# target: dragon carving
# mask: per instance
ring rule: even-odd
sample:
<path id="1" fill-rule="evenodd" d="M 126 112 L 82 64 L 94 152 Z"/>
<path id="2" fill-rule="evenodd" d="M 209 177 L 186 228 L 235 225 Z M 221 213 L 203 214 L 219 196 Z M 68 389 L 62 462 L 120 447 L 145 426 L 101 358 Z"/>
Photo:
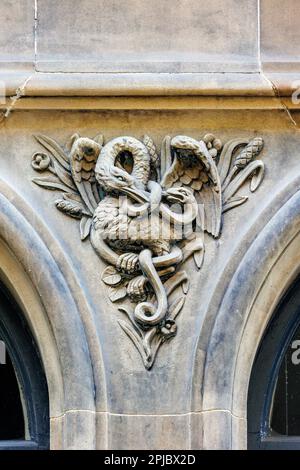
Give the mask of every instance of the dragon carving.
<path id="1" fill-rule="evenodd" d="M 34 136 L 47 152 L 36 152 L 32 158 L 32 167 L 38 172 L 46 172 L 47 176 L 34 178 L 33 182 L 44 188 L 60 191 L 62 196 L 55 201 L 56 208 L 74 218 L 80 219 L 81 240 L 90 237 L 90 241 L 97 254 L 107 265 L 102 274 L 102 280 L 108 287 L 110 301 L 115 302 L 123 301 L 119 309 L 128 319 L 118 319 L 119 324 L 137 348 L 147 369 L 151 368 L 161 344 L 175 335 L 177 330 L 176 317 L 182 308 L 189 288 L 188 275 L 181 267 L 189 259 L 193 259 L 196 269 L 201 269 L 204 257 L 204 232 L 215 239 L 221 235 L 222 213 L 247 201 L 248 196 L 235 196 L 241 186 L 249 179 L 251 192 L 255 191 L 263 180 L 264 166 L 263 161 L 254 159 L 263 149 L 263 140 L 259 137 L 229 141 L 223 146 L 221 141 L 211 134 L 207 134 L 199 140 L 183 135 L 164 138 L 159 156 L 155 145 L 150 137 L 144 136 L 143 140 L 128 136 L 117 137 L 104 144 L 103 136 L 99 135 L 92 139 L 75 134 L 64 148 L 51 138 L 39 135 Z"/>

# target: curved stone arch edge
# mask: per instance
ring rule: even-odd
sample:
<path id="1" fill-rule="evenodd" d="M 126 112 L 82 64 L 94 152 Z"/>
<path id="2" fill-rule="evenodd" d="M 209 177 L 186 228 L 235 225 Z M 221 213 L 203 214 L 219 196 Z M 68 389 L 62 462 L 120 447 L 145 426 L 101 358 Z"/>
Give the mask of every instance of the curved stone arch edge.
<path id="1" fill-rule="evenodd" d="M 84 287 L 76 275 L 73 268 L 72 261 L 58 241 L 36 212 L 31 207 L 24 198 L 13 189 L 7 182 L 0 179 L 0 191 L 6 199 L 13 202 L 15 207 L 32 227 L 47 249 L 56 263 L 58 272 L 61 272 L 64 279 L 76 306 L 79 317 L 83 326 L 89 351 L 91 361 L 91 365 L 94 372 L 95 404 L 97 411 L 102 412 L 107 410 L 106 380 L 104 370 L 104 365 L 101 342 L 97 333 L 93 313 L 97 308 L 90 304 Z"/>
<path id="2" fill-rule="evenodd" d="M 50 416 L 58 416 L 63 413 L 63 406 L 64 401 L 63 392 L 63 379 L 59 362 L 58 352 L 52 330 L 42 303 L 37 293 L 25 272 L 22 266 L 11 251 L 7 244 L 0 238 L 0 279 L 6 287 L 20 308 L 38 347 L 40 355 L 43 361 L 44 368 L 47 378 L 49 394 L 52 398 L 50 405 Z M 38 340 L 41 333 L 43 337 L 43 341 Z"/>
<path id="3" fill-rule="evenodd" d="M 300 185 L 300 176 L 288 181 L 286 185 L 270 197 L 267 203 L 257 215 L 249 228 L 243 233 L 239 234 L 239 239 L 232 254 L 228 259 L 227 263 L 219 273 L 219 277 L 215 279 L 214 285 L 206 301 L 206 312 L 200 323 L 199 334 L 197 340 L 195 352 L 193 372 L 193 385 L 191 409 L 195 412 L 203 411 L 203 402 L 202 398 L 203 390 L 203 380 L 206 358 L 206 352 L 208 351 L 213 329 L 216 322 L 226 293 L 229 287 L 231 281 L 238 269 L 240 264 L 257 237 L 262 233 L 266 226 L 279 211 L 290 199 L 297 192 Z"/>
<path id="4" fill-rule="evenodd" d="M 300 192 L 297 192 L 283 205 L 254 240 L 244 256 L 230 282 L 222 302 L 211 334 L 207 352 L 203 378 L 203 448 L 247 448 L 247 402 L 248 386 L 253 363 L 259 344 L 277 303 L 300 271 L 300 257 L 296 248 L 299 244 L 300 230 Z M 283 272 L 287 273 L 285 279 L 279 274 Z M 293 268 L 289 270 L 291 263 Z"/>
<path id="5" fill-rule="evenodd" d="M 38 339 L 37 344 L 40 350 L 47 378 L 55 381 L 55 395 L 50 396 L 54 387 L 49 387 L 52 436 L 51 448 L 94 448 L 96 436 L 95 389 L 93 368 L 85 333 L 77 306 L 68 284 L 55 260 L 44 242 L 27 219 L 12 202 L 20 197 L 5 183 L 1 180 L 0 191 L 0 238 L 22 270 L 27 282 L 27 294 L 31 288 L 32 297 L 35 307 L 39 309 L 39 315 L 44 317 L 43 327 L 49 328 L 45 337 L 52 338 L 49 347 L 60 360 L 56 364 L 60 371 L 56 374 L 46 368 L 45 349 L 40 344 L 42 340 Z M 8 280 L 11 274 L 2 274 L 2 278 Z M 60 291 L 60 295 L 54 298 L 53 292 Z M 36 325 L 34 329 L 39 329 L 40 325 Z M 76 428 L 80 429 L 80 433 L 76 433 Z M 47 265 L 47 270 L 42 268 Z M 10 197 L 7 199 L 7 191 Z"/>

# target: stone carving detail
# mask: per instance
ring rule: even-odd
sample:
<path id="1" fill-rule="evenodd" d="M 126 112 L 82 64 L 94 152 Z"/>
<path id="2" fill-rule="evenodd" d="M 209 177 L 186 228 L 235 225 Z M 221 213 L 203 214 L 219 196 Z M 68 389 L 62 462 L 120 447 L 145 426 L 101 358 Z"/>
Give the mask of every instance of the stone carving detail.
<path id="1" fill-rule="evenodd" d="M 39 135 L 34 136 L 44 150 L 32 156 L 32 169 L 47 175 L 33 178 L 33 182 L 44 188 L 60 191 L 61 196 L 54 202 L 58 210 L 80 221 L 81 240 L 89 239 L 97 254 L 107 265 L 102 274 L 102 282 L 108 287 L 108 296 L 111 302 L 123 301 L 119 309 L 126 317 L 117 321 L 138 350 L 147 369 L 152 368 L 159 346 L 177 334 L 176 318 L 183 306 L 189 289 L 189 278 L 183 266 L 188 258 L 192 258 L 196 268 L 200 270 L 204 257 L 204 232 L 215 238 L 220 237 L 223 213 L 246 202 L 247 196 L 238 195 L 239 188 L 249 179 L 251 193 L 258 188 L 264 176 L 264 163 L 260 160 L 255 160 L 263 148 L 263 141 L 260 137 L 231 140 L 223 146 L 220 140 L 210 133 L 199 140 L 183 135 L 172 137 L 166 136 L 161 145 L 160 156 L 152 139 L 145 135 L 142 141 L 130 136 L 117 137 L 105 143 L 101 134 L 93 139 L 74 134 L 64 149 L 50 137 Z"/>

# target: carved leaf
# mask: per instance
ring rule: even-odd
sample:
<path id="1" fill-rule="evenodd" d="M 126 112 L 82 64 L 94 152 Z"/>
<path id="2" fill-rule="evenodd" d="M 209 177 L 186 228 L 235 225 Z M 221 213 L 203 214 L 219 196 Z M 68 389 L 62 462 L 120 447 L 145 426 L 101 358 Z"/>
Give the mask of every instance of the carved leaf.
<path id="1" fill-rule="evenodd" d="M 64 192 L 63 197 L 65 200 L 74 201 L 81 205 L 84 210 L 86 210 L 86 208 L 82 202 L 82 200 L 79 194 L 75 193 L 65 193 Z"/>
<path id="2" fill-rule="evenodd" d="M 84 240 L 89 236 L 92 223 L 92 221 L 91 217 L 85 216 L 83 216 L 80 222 L 80 230 L 81 240 Z"/>
<path id="3" fill-rule="evenodd" d="M 187 279 L 183 281 L 181 286 L 182 288 L 183 293 L 186 294 L 188 293 L 189 289 L 189 279 Z"/>
<path id="4" fill-rule="evenodd" d="M 184 271 L 179 271 L 176 273 L 164 283 L 164 287 L 167 294 L 168 295 L 169 295 L 180 285 L 184 282 L 188 280 L 188 277 L 186 272 Z"/>
<path id="5" fill-rule="evenodd" d="M 244 204 L 248 199 L 248 197 L 236 197 L 238 198 L 233 198 L 229 200 L 225 205 L 224 203 L 223 209 L 223 213 L 224 213 L 229 210 L 240 205 Z"/>
<path id="6" fill-rule="evenodd" d="M 145 334 L 142 342 L 145 353 L 148 360 L 150 360 L 152 355 L 151 347 L 151 343 L 157 331 L 156 327 L 152 327 L 154 328 L 149 329 Z"/>
<path id="7" fill-rule="evenodd" d="M 250 183 L 250 188 L 251 192 L 255 192 L 260 185 L 263 179 L 264 175 L 264 165 L 262 161 L 256 161 L 259 162 L 261 164 L 258 169 L 256 173 L 253 176 Z"/>
<path id="8" fill-rule="evenodd" d="M 185 297 L 183 296 L 181 297 L 179 297 L 173 301 L 173 302 L 169 308 L 169 318 L 173 319 L 174 320 L 180 312 L 184 305 L 185 301 Z"/>
<path id="9" fill-rule="evenodd" d="M 168 171 L 171 166 L 172 162 L 171 151 L 171 140 L 170 136 L 166 136 L 163 140 L 162 142 L 161 151 L 161 174 L 162 176 Z"/>
<path id="10" fill-rule="evenodd" d="M 151 356 L 146 362 L 144 359 L 144 365 L 147 370 L 150 370 L 153 365 L 157 355 L 159 349 L 161 345 L 164 341 L 164 339 L 162 335 L 158 336 L 155 336 L 153 340 L 153 342 L 151 346 L 152 355 Z"/>
<path id="11" fill-rule="evenodd" d="M 261 182 L 263 178 L 264 168 L 264 164 L 261 160 L 257 160 L 249 163 L 229 184 L 224 191 L 223 195 L 224 201 L 223 199 L 224 205 L 232 197 L 245 182 L 249 177 L 256 175 L 254 183 L 250 188 L 252 191 L 256 189 Z"/>
<path id="12" fill-rule="evenodd" d="M 200 269 L 202 265 L 204 258 L 205 249 L 202 237 L 200 238 L 198 233 L 196 231 L 186 244 L 183 249 L 183 262 L 187 259 L 192 255 L 193 255 L 194 261 L 197 268 L 198 269 Z"/>
<path id="13" fill-rule="evenodd" d="M 247 145 L 249 143 L 249 139 L 236 139 L 228 141 L 223 148 L 219 159 L 218 168 L 221 184 L 223 184 L 229 172 L 234 152 L 237 148 L 243 145 Z"/>
<path id="14" fill-rule="evenodd" d="M 145 367 L 148 368 L 147 366 L 148 362 L 149 361 L 145 355 L 145 352 L 142 344 L 142 340 L 141 338 L 131 325 L 122 320 L 118 320 L 119 325 L 132 341 L 135 346 L 140 354 L 143 360 Z"/>
<path id="15" fill-rule="evenodd" d="M 106 267 L 102 274 L 102 276 L 101 278 L 104 283 L 110 286 L 114 286 L 118 284 L 122 281 L 122 277 L 121 276 L 113 266 L 109 266 L 107 267 Z"/>
<path id="16" fill-rule="evenodd" d="M 52 139 L 49 137 L 42 135 L 37 134 L 39 135 L 34 135 L 34 136 L 38 142 L 52 154 L 55 159 L 59 162 L 61 166 L 67 170 L 69 170 L 69 166 L 68 157 L 65 153 L 63 149 Z"/>
<path id="17" fill-rule="evenodd" d="M 47 189 L 53 190 L 57 190 L 58 189 L 65 192 L 69 192 L 71 190 L 67 186 L 62 183 L 56 177 L 46 176 L 48 177 L 43 177 L 33 178 L 32 181 L 36 184 Z"/>
<path id="18" fill-rule="evenodd" d="M 113 274 L 115 275 L 106 276 L 103 280 L 104 283 L 108 285 L 113 286 L 118 285 L 121 281 L 122 279 L 120 275 L 118 274 Z"/>
<path id="19" fill-rule="evenodd" d="M 113 286 L 109 287 L 109 291 L 108 296 L 112 303 L 122 299 L 126 297 L 127 293 L 127 291 L 126 287 L 122 286 L 116 287 L 111 287 Z"/>
<path id="20" fill-rule="evenodd" d="M 53 162 L 55 171 L 58 177 L 61 181 L 63 183 L 68 187 L 73 190 L 76 190 L 76 187 L 70 173 L 65 170 L 58 164 L 54 161 Z"/>
<path id="21" fill-rule="evenodd" d="M 88 203 L 87 205 L 91 211 L 92 215 L 98 204 L 96 199 L 95 198 L 95 197 L 91 183 L 87 181 L 84 181 L 82 184 L 84 188 L 85 194 L 87 198 Z M 84 198 L 85 204 L 86 202 Z"/>
<path id="22" fill-rule="evenodd" d="M 100 201 L 101 200 L 97 185 L 98 184 L 94 183 L 90 185 L 92 186 L 91 187 L 96 203 L 98 204 Z"/>

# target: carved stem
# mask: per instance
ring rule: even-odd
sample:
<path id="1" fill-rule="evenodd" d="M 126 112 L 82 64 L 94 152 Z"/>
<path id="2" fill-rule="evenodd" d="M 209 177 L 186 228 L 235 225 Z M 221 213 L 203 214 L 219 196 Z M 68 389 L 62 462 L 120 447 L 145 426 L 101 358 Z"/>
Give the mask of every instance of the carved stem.
<path id="1" fill-rule="evenodd" d="M 157 301 L 157 307 L 150 302 L 143 302 L 137 305 L 134 312 L 134 316 L 137 321 L 144 326 L 154 326 L 160 323 L 165 317 L 167 313 L 168 305 L 166 292 L 152 261 L 152 255 L 151 251 L 146 249 L 141 252 L 139 256 L 139 260 L 140 266 L 144 274 L 148 279 L 153 288 Z"/>

